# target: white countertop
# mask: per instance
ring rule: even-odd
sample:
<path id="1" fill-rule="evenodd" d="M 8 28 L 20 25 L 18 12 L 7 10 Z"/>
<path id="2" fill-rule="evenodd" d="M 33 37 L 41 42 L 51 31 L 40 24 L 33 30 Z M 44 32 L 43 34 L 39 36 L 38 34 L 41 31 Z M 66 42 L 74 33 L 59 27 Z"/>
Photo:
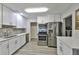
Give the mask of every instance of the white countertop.
<path id="1" fill-rule="evenodd" d="M 64 41 L 64 45 L 65 44 L 72 48 L 73 49 L 79 49 L 79 39 L 77 39 L 73 37 L 61 37 L 57 36 L 57 39 L 60 39 L 63 43 Z"/>
<path id="2" fill-rule="evenodd" d="M 28 33 L 19 33 L 21 34 L 16 34 L 15 36 L 7 38 L 0 38 L 0 42 L 4 41 L 9 40 L 12 38 L 22 35 L 26 34 Z"/>

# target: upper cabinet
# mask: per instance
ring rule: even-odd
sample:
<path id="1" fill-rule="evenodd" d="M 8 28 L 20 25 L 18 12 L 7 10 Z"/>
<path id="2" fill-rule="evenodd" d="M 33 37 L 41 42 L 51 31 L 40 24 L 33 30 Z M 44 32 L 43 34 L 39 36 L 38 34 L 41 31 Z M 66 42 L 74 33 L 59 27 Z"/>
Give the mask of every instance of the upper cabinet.
<path id="1" fill-rule="evenodd" d="M 48 16 L 43 16 L 37 17 L 37 22 L 40 24 L 42 24 L 50 22 L 61 22 L 61 16 L 59 15 L 46 15 Z"/>
<path id="2" fill-rule="evenodd" d="M 26 28 L 26 18 L 25 18 L 22 16 L 18 14 L 17 15 L 17 28 Z"/>
<path id="3" fill-rule="evenodd" d="M 54 17 L 54 21 L 57 22 L 61 22 L 61 16 L 59 15 L 55 15 Z"/>
<path id="4" fill-rule="evenodd" d="M 0 29 L 2 26 L 2 7 L 0 3 Z"/>
<path id="5" fill-rule="evenodd" d="M 4 6 L 3 7 L 3 25 L 7 25 L 16 26 L 16 17 L 13 11 L 8 8 Z"/>
<path id="6" fill-rule="evenodd" d="M 2 28 L 2 25 L 15 26 L 17 27 L 15 28 L 26 28 L 26 18 L 25 18 L 19 14 L 16 13 L 11 9 L 5 6 L 0 4 L 0 28 Z"/>
<path id="7" fill-rule="evenodd" d="M 49 15 L 45 16 L 37 17 L 37 22 L 40 24 L 44 24 L 50 22 L 54 22 L 54 15 L 50 15 L 52 16 Z"/>
<path id="8" fill-rule="evenodd" d="M 48 21 L 46 22 L 54 22 L 54 16 L 56 15 L 49 15 L 48 17 Z"/>

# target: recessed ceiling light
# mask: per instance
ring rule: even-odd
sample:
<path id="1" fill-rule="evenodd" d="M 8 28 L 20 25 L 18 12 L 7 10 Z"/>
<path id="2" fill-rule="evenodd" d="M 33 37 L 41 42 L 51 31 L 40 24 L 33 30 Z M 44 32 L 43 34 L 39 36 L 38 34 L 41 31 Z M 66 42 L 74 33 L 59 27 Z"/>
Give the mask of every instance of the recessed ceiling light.
<path id="1" fill-rule="evenodd" d="M 27 8 L 24 10 L 28 13 L 34 13 L 43 12 L 47 12 L 48 10 L 49 9 L 45 7 L 42 7 L 38 8 Z"/>

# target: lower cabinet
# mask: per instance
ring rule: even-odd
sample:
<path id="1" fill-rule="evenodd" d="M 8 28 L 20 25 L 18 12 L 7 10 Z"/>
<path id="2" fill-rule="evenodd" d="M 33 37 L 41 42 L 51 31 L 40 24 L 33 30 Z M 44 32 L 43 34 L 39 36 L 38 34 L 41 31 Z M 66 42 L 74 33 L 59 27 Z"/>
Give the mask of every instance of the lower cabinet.
<path id="1" fill-rule="evenodd" d="M 0 45 L 0 55 L 8 55 L 9 53 L 9 46 L 8 41 L 3 41 L 5 42 L 1 42 Z"/>
<path id="2" fill-rule="evenodd" d="M 23 35 L 19 38 L 21 38 L 21 46 L 25 44 L 26 42 L 26 35 Z"/>
<path id="3" fill-rule="evenodd" d="M 24 35 L 19 35 L 21 36 L 16 36 L 9 39 L 11 40 L 5 40 L 7 41 L 0 42 L 0 55 L 11 55 L 12 54 L 22 46 L 26 43 L 26 36 Z"/>
<path id="4" fill-rule="evenodd" d="M 25 39 L 26 41 L 25 35 L 23 35 L 15 37 L 10 40 L 9 41 L 9 54 L 12 54 L 18 49 L 26 43 Z"/>
<path id="5" fill-rule="evenodd" d="M 61 40 L 57 39 L 57 54 L 60 55 L 72 55 L 72 48 L 71 48 L 63 42 Z"/>

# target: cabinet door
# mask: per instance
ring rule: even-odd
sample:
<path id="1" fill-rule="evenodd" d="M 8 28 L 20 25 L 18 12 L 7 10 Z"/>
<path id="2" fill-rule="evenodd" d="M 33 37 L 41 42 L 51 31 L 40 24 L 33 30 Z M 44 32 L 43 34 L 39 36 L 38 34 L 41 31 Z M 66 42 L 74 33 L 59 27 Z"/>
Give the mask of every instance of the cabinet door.
<path id="1" fill-rule="evenodd" d="M 10 25 L 11 19 L 11 13 L 9 9 L 3 6 L 3 24 L 6 25 Z"/>
<path id="2" fill-rule="evenodd" d="M 0 3 L 0 28 L 2 28 L 2 7 Z"/>
<path id="3" fill-rule="evenodd" d="M 20 46 L 24 45 L 26 42 L 26 40 L 25 35 L 22 35 L 18 38 L 20 38 Z"/>
<path id="4" fill-rule="evenodd" d="M 48 18 L 48 22 L 54 22 L 54 15 L 49 15 Z"/>
<path id="5" fill-rule="evenodd" d="M 43 17 L 37 17 L 37 23 L 39 24 L 43 24 Z"/>
<path id="6" fill-rule="evenodd" d="M 15 50 L 19 49 L 21 47 L 20 42 L 20 38 L 18 37 L 16 37 L 15 44 Z"/>
<path id="7" fill-rule="evenodd" d="M 8 41 L 4 41 L 6 42 L 2 42 L 1 45 L 1 55 L 8 55 L 9 53 L 9 45 Z"/>
<path id="8" fill-rule="evenodd" d="M 16 42 L 15 40 L 17 39 L 13 38 L 15 39 L 11 38 L 13 39 L 9 40 L 9 54 L 11 54 L 15 52 L 16 50 L 16 44 L 15 46 Z"/>
<path id="9" fill-rule="evenodd" d="M 23 20 L 22 16 L 18 14 L 17 17 L 17 28 L 23 28 Z"/>
<path id="10" fill-rule="evenodd" d="M 55 18 L 55 22 L 61 22 L 61 16 L 59 15 L 55 15 L 54 20 Z"/>
<path id="11" fill-rule="evenodd" d="M 18 25 L 17 24 L 17 17 L 15 13 L 13 11 L 11 17 L 12 17 L 11 21 L 11 25 L 14 26 Z"/>
<path id="12" fill-rule="evenodd" d="M 22 44 L 24 45 L 26 42 L 26 36 L 24 35 L 22 35 Z"/>
<path id="13" fill-rule="evenodd" d="M 63 55 L 72 55 L 72 48 L 71 48 L 65 44 L 63 42 L 62 50 L 63 48 Z"/>
<path id="14" fill-rule="evenodd" d="M 60 42 L 61 42 L 60 39 L 57 38 L 57 53 L 58 55 L 62 55 L 61 49 L 63 49 L 59 46 L 61 45 Z"/>

